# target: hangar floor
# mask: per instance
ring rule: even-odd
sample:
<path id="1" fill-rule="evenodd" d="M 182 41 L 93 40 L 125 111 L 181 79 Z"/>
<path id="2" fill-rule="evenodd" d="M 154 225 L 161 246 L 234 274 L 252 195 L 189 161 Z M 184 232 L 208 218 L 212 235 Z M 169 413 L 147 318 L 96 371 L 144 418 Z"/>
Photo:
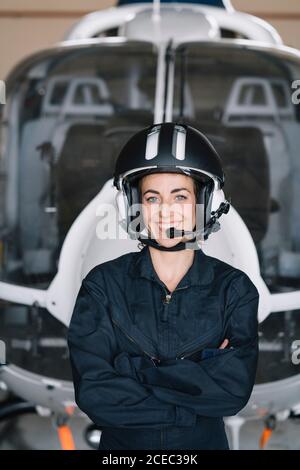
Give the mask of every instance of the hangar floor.
<path id="1" fill-rule="evenodd" d="M 60 449 L 60 443 L 57 432 L 50 417 L 41 417 L 31 414 L 26 414 L 0 423 L 0 450 L 28 449 L 43 450 L 53 450 Z M 277 423 L 277 425 L 266 447 L 266 450 L 300 450 L 300 419 L 294 419 Z M 259 440 L 263 427 L 263 423 L 259 421 L 254 421 L 244 425 L 241 432 L 241 449 L 246 449 L 255 450 L 259 449 Z M 73 418 L 70 423 L 76 450 L 86 450 L 91 449 L 84 439 L 84 429 L 91 421 L 80 418 Z M 230 435 L 228 432 L 229 440 L 230 442 Z"/>

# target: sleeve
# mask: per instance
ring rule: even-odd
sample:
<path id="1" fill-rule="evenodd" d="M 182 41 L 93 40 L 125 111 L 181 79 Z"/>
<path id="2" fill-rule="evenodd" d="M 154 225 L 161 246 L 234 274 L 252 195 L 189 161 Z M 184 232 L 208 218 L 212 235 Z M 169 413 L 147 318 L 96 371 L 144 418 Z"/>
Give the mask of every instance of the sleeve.
<path id="1" fill-rule="evenodd" d="M 202 350 L 201 360 L 195 362 L 188 359 L 170 360 L 156 367 L 145 367 L 137 372 L 141 383 L 147 384 L 156 396 L 170 404 L 186 406 L 192 408 L 196 414 L 209 417 L 232 416 L 239 412 L 248 402 L 254 385 L 256 373 L 258 356 L 258 307 L 259 295 L 255 286 L 244 272 L 241 277 L 232 281 L 225 307 L 225 316 L 224 339 L 228 337 L 230 348 L 222 349 L 209 348 Z"/>
<path id="2" fill-rule="evenodd" d="M 151 428 L 158 429 L 163 425 L 192 426 L 196 424 L 196 414 L 188 408 L 160 401 L 150 390 L 133 377 L 120 374 L 115 366 L 119 362 L 124 363 L 127 354 L 118 351 L 116 337 L 109 313 L 108 302 L 100 281 L 95 281 L 89 273 L 82 283 L 74 307 L 67 335 L 67 339 L 75 394 L 75 401 L 80 409 L 99 427 Z"/>

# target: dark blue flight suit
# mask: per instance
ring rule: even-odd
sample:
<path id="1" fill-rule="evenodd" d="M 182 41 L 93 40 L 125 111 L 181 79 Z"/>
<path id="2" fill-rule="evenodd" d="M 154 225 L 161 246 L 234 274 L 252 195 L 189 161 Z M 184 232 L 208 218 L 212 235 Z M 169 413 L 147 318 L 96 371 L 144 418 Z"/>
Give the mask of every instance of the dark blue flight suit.
<path id="1" fill-rule="evenodd" d="M 68 343 L 73 376 L 76 403 L 102 431 L 99 449 L 107 450 L 122 449 L 229 449 L 222 417 L 235 415 L 247 404 L 253 388 L 258 360 L 258 291 L 246 273 L 216 258 L 207 255 L 201 250 L 196 250 L 192 265 L 171 294 L 154 269 L 148 247 L 144 247 L 141 252 L 132 252 L 95 266 L 83 280 L 75 304 L 68 332 Z M 230 340 L 227 349 L 218 349 L 225 337 Z"/>

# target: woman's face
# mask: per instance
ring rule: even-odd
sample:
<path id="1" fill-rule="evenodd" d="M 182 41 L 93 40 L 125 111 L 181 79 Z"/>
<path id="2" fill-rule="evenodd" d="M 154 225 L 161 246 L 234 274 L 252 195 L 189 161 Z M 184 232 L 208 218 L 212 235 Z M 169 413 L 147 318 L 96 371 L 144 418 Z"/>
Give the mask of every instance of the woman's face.
<path id="1" fill-rule="evenodd" d="M 169 248 L 176 245 L 181 241 L 187 241 L 185 237 L 179 236 L 172 239 L 168 238 L 165 231 L 168 227 L 174 227 L 178 229 L 189 230 L 193 230 L 195 223 L 196 203 L 195 188 L 193 178 L 182 174 L 172 173 L 155 173 L 143 177 L 140 182 L 140 186 L 143 216 L 148 232 L 159 244 Z"/>

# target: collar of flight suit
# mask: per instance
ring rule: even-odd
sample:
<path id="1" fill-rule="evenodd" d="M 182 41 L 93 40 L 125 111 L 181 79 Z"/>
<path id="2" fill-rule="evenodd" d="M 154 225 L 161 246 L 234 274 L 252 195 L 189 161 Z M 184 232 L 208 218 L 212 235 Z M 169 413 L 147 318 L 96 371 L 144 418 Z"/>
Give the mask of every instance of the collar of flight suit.
<path id="1" fill-rule="evenodd" d="M 201 249 L 197 249 L 195 253 L 192 265 L 180 281 L 176 288 L 194 285 L 197 286 L 209 285 L 213 281 L 214 275 L 214 262 L 213 258 L 205 254 Z M 155 280 L 161 284 L 162 281 L 159 278 L 154 268 L 151 257 L 149 246 L 145 246 L 134 258 L 129 268 L 129 274 L 136 278 L 142 277 L 151 280 Z"/>

